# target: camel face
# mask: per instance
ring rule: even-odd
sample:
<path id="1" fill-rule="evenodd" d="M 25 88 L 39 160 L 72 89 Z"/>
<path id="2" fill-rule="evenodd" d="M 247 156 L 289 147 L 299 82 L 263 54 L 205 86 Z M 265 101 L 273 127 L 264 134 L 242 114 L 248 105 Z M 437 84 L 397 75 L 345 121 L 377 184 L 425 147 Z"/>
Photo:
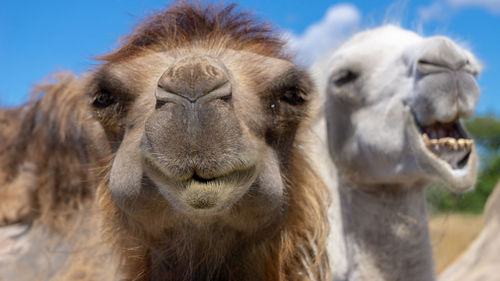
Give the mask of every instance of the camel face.
<path id="1" fill-rule="evenodd" d="M 479 64 L 471 53 L 459 47 L 450 39 L 442 37 L 423 38 L 414 33 L 390 26 L 361 33 L 354 37 L 336 51 L 327 63 L 326 72 L 318 75 L 324 76 L 321 87 L 326 87 L 326 113 L 330 153 L 341 171 L 352 177 L 357 182 L 378 184 L 427 183 L 431 181 L 443 181 L 452 191 L 463 192 L 472 188 L 476 175 L 477 157 L 474 143 L 461 124 L 461 120 L 472 116 L 479 96 L 479 88 L 474 79 L 479 72 Z"/>
<path id="2" fill-rule="evenodd" d="M 178 208 L 187 212 L 199 210 L 204 214 L 215 211 L 222 211 L 230 206 L 246 192 L 256 177 L 258 159 L 262 157 L 258 152 L 259 142 L 250 134 L 245 135 L 234 112 L 232 103 L 233 89 L 229 73 L 221 62 L 210 57 L 188 56 L 170 65 L 160 78 L 155 94 L 156 102 L 154 113 L 146 120 L 144 133 L 139 147 L 145 173 L 152 179 L 165 199 Z"/>
<path id="3" fill-rule="evenodd" d="M 150 53 L 124 61 L 107 63 L 93 77 L 96 116 L 101 119 L 111 140 L 119 142 L 111 170 L 109 184 L 114 201 L 129 213 L 139 214 L 156 210 L 161 214 L 166 211 L 178 212 L 198 221 L 236 213 L 235 209 L 245 206 L 245 217 L 259 217 L 263 220 L 276 219 L 283 204 L 283 168 L 289 160 L 291 146 L 300 116 L 305 113 L 311 83 L 303 71 L 298 69 L 288 60 L 263 56 L 249 52 L 230 50 L 211 50 L 203 48 L 183 48 L 172 51 Z M 241 224 L 241 214 L 237 214 L 234 223 Z M 109 88 L 116 89 L 110 94 Z"/>

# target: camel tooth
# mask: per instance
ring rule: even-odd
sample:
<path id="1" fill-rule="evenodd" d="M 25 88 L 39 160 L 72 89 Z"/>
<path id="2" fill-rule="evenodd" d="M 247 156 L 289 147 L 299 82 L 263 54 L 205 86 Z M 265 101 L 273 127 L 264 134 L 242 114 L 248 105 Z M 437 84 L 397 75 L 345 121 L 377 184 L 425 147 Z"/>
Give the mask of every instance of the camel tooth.
<path id="1" fill-rule="evenodd" d="M 469 148 L 470 146 L 470 144 L 467 139 L 466 140 L 465 138 L 463 143 L 465 144 L 463 144 L 465 148 Z"/>
<path id="2" fill-rule="evenodd" d="M 449 148 L 450 146 L 450 144 L 448 138 L 442 138 L 441 140 L 440 138 L 440 143 L 444 146 Z"/>
<path id="3" fill-rule="evenodd" d="M 460 139 L 457 141 L 459 148 L 464 148 L 465 146 L 465 141 L 464 139 Z"/>
<path id="4" fill-rule="evenodd" d="M 422 136 L 424 144 L 427 146 L 430 144 L 430 141 L 428 136 L 425 132 Z"/>
<path id="5" fill-rule="evenodd" d="M 472 145 L 473 141 L 469 139 L 465 139 L 464 142 L 465 147 L 470 148 Z"/>
<path id="6" fill-rule="evenodd" d="M 439 138 L 439 143 L 443 146 L 448 147 L 448 138 L 441 138 L 440 140 Z"/>
<path id="7" fill-rule="evenodd" d="M 439 144 L 443 145 L 447 143 L 448 142 L 448 138 L 442 138 L 440 139 L 439 140 Z"/>
<path id="8" fill-rule="evenodd" d="M 449 147 L 454 149 L 454 150 L 458 149 L 458 145 L 456 140 L 452 138 L 448 138 L 448 143 Z"/>

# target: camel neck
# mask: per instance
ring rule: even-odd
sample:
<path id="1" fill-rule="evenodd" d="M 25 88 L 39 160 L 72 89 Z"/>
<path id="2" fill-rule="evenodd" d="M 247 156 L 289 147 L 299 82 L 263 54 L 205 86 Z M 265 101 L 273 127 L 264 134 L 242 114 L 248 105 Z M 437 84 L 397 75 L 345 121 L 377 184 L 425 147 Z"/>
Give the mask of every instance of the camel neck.
<path id="1" fill-rule="evenodd" d="M 339 194 L 345 238 L 347 262 L 346 280 L 393 281 L 399 280 L 412 281 L 428 281 L 435 280 L 434 275 L 433 260 L 428 228 L 425 195 L 425 187 L 419 186 L 394 187 L 390 186 L 359 186 L 340 177 L 339 186 Z"/>

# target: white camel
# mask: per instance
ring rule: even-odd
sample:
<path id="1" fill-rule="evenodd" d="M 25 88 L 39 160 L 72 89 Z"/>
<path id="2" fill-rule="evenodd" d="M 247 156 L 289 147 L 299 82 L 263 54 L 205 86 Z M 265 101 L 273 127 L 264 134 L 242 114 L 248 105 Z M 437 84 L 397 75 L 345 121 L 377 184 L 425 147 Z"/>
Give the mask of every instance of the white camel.
<path id="1" fill-rule="evenodd" d="M 444 272 L 440 274 L 439 281 L 459 281 L 463 280 L 470 281 L 496 281 L 500 280 L 500 275 L 499 271 L 500 263 L 500 183 L 498 183 L 494 191 L 491 195 L 487 202 L 485 210 L 485 224 L 483 229 L 479 235 L 471 244 L 467 250 L 460 256 L 458 260 L 446 268 Z"/>
<path id="2" fill-rule="evenodd" d="M 334 280 L 394 280 L 435 280 L 431 245 L 429 241 L 425 195 L 425 187 L 432 182 L 442 182 L 453 192 L 466 192 L 474 186 L 477 170 L 477 157 L 475 145 L 459 121 L 472 116 L 479 96 L 479 88 L 474 79 L 480 70 L 479 63 L 470 52 L 459 47 L 450 39 L 443 37 L 424 38 L 413 32 L 392 26 L 386 26 L 357 34 L 331 55 L 313 65 L 312 71 L 323 99 L 323 108 L 314 128 L 320 140 L 315 144 L 315 160 L 321 173 L 333 192 L 333 203 L 329 212 L 332 228 L 329 243 L 330 256 Z"/>

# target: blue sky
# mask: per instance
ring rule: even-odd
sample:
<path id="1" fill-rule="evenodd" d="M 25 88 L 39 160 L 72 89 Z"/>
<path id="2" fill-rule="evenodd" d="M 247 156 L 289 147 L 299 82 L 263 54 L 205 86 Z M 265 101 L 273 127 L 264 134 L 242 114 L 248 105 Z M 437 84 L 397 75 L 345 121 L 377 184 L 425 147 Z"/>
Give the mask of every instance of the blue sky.
<path id="1" fill-rule="evenodd" d="M 246 9 L 252 10 L 256 15 L 273 23 L 284 32 L 288 34 L 299 50 L 308 49 L 299 54 L 299 61 L 307 63 L 326 48 L 334 48 L 354 32 L 389 22 L 399 22 L 402 26 L 419 32 L 424 35 L 445 35 L 461 42 L 470 48 L 484 64 L 485 68 L 479 79 L 482 92 L 477 112 L 482 114 L 490 112 L 500 113 L 500 0 L 366 1 L 353 1 L 244 0 L 236 2 Z M 16 106 L 27 100 L 27 94 L 32 86 L 54 71 L 67 70 L 80 74 L 96 65 L 93 57 L 106 53 L 116 48 L 118 39 L 129 32 L 137 21 L 154 11 L 166 7 L 172 1 L 144 0 L 29 1 L 4 0 L 0 8 L 0 104 L 6 106 Z"/>

